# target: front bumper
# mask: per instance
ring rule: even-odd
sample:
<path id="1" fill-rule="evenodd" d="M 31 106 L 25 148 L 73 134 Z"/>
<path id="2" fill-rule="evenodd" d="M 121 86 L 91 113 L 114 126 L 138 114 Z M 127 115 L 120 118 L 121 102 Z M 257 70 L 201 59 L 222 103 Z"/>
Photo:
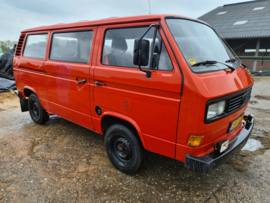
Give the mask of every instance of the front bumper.
<path id="1" fill-rule="evenodd" d="M 204 173 L 209 173 L 212 171 L 213 167 L 221 163 L 223 163 L 228 159 L 232 157 L 235 154 L 239 153 L 241 150 L 245 145 L 251 134 L 254 124 L 254 115 L 252 114 L 248 116 L 245 116 L 244 118 L 246 122 L 244 129 L 231 141 L 229 146 L 227 150 L 225 152 L 221 153 L 214 151 L 204 156 L 199 157 L 188 154 L 186 155 L 185 162 L 185 167 L 191 170 L 192 170 Z"/>

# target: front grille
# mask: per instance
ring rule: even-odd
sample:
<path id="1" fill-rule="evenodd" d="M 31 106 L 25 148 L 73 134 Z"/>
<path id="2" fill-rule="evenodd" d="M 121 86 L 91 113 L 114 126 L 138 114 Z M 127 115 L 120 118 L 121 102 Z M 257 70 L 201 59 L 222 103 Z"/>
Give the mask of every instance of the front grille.
<path id="1" fill-rule="evenodd" d="M 248 88 L 235 93 L 218 98 L 217 99 L 209 100 L 206 105 L 206 111 L 204 121 L 204 123 L 208 124 L 221 119 L 239 110 L 245 106 L 249 101 L 251 97 L 252 86 Z M 207 119 L 207 117 L 208 107 L 212 104 L 214 104 L 220 101 L 224 101 L 225 100 L 226 101 L 226 105 L 224 113 L 220 115 L 210 119 Z"/>
<path id="2" fill-rule="evenodd" d="M 248 89 L 248 90 L 230 98 L 229 101 L 227 113 L 231 113 L 238 110 L 239 109 L 248 103 L 249 99 L 250 100 L 252 88 Z"/>

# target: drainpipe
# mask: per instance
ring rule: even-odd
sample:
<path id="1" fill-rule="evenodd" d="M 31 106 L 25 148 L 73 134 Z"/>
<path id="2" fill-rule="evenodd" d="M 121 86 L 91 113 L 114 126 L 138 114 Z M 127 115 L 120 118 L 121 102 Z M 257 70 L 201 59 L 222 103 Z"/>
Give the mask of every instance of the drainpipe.
<path id="1" fill-rule="evenodd" d="M 260 39 L 257 39 L 256 51 L 255 56 L 255 57 L 259 57 L 258 56 L 260 44 Z M 257 61 L 256 59 L 254 62 L 253 69 L 253 71 L 256 71 Z"/>

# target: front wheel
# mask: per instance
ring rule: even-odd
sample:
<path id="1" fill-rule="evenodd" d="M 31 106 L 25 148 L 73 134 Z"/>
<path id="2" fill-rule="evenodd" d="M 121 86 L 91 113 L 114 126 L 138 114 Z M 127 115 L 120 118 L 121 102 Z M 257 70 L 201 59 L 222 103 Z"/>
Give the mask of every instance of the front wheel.
<path id="1" fill-rule="evenodd" d="M 119 124 L 115 124 L 110 127 L 107 131 L 105 137 L 105 146 L 107 154 L 109 158 L 112 163 L 116 168 L 124 173 L 129 174 L 133 174 L 139 170 L 143 163 L 144 159 L 144 150 L 142 145 L 140 141 L 136 135 L 131 130 L 124 126 Z"/>
<path id="2" fill-rule="evenodd" d="M 42 107 L 38 98 L 35 94 L 31 94 L 28 99 L 28 105 L 29 113 L 33 121 L 37 124 L 44 124 L 49 120 L 49 116 L 47 112 Z"/>

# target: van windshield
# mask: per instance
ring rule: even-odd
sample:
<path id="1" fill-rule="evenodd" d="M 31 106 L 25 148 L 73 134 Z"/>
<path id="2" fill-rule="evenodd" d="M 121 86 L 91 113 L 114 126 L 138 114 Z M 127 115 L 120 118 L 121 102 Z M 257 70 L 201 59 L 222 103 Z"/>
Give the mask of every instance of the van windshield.
<path id="1" fill-rule="evenodd" d="M 229 65 L 234 68 L 240 67 L 238 60 L 231 60 L 236 58 L 231 51 L 218 35 L 217 35 L 213 29 L 206 25 L 194 21 L 182 19 L 167 19 L 166 21 L 169 28 L 182 54 L 185 58 L 190 67 L 193 72 L 198 73 L 209 72 L 227 69 L 229 68 L 224 65 L 219 63 L 208 65 L 210 64 L 203 64 L 199 66 L 192 66 L 195 64 L 204 61 L 209 61 L 211 60 L 221 62 Z"/>

